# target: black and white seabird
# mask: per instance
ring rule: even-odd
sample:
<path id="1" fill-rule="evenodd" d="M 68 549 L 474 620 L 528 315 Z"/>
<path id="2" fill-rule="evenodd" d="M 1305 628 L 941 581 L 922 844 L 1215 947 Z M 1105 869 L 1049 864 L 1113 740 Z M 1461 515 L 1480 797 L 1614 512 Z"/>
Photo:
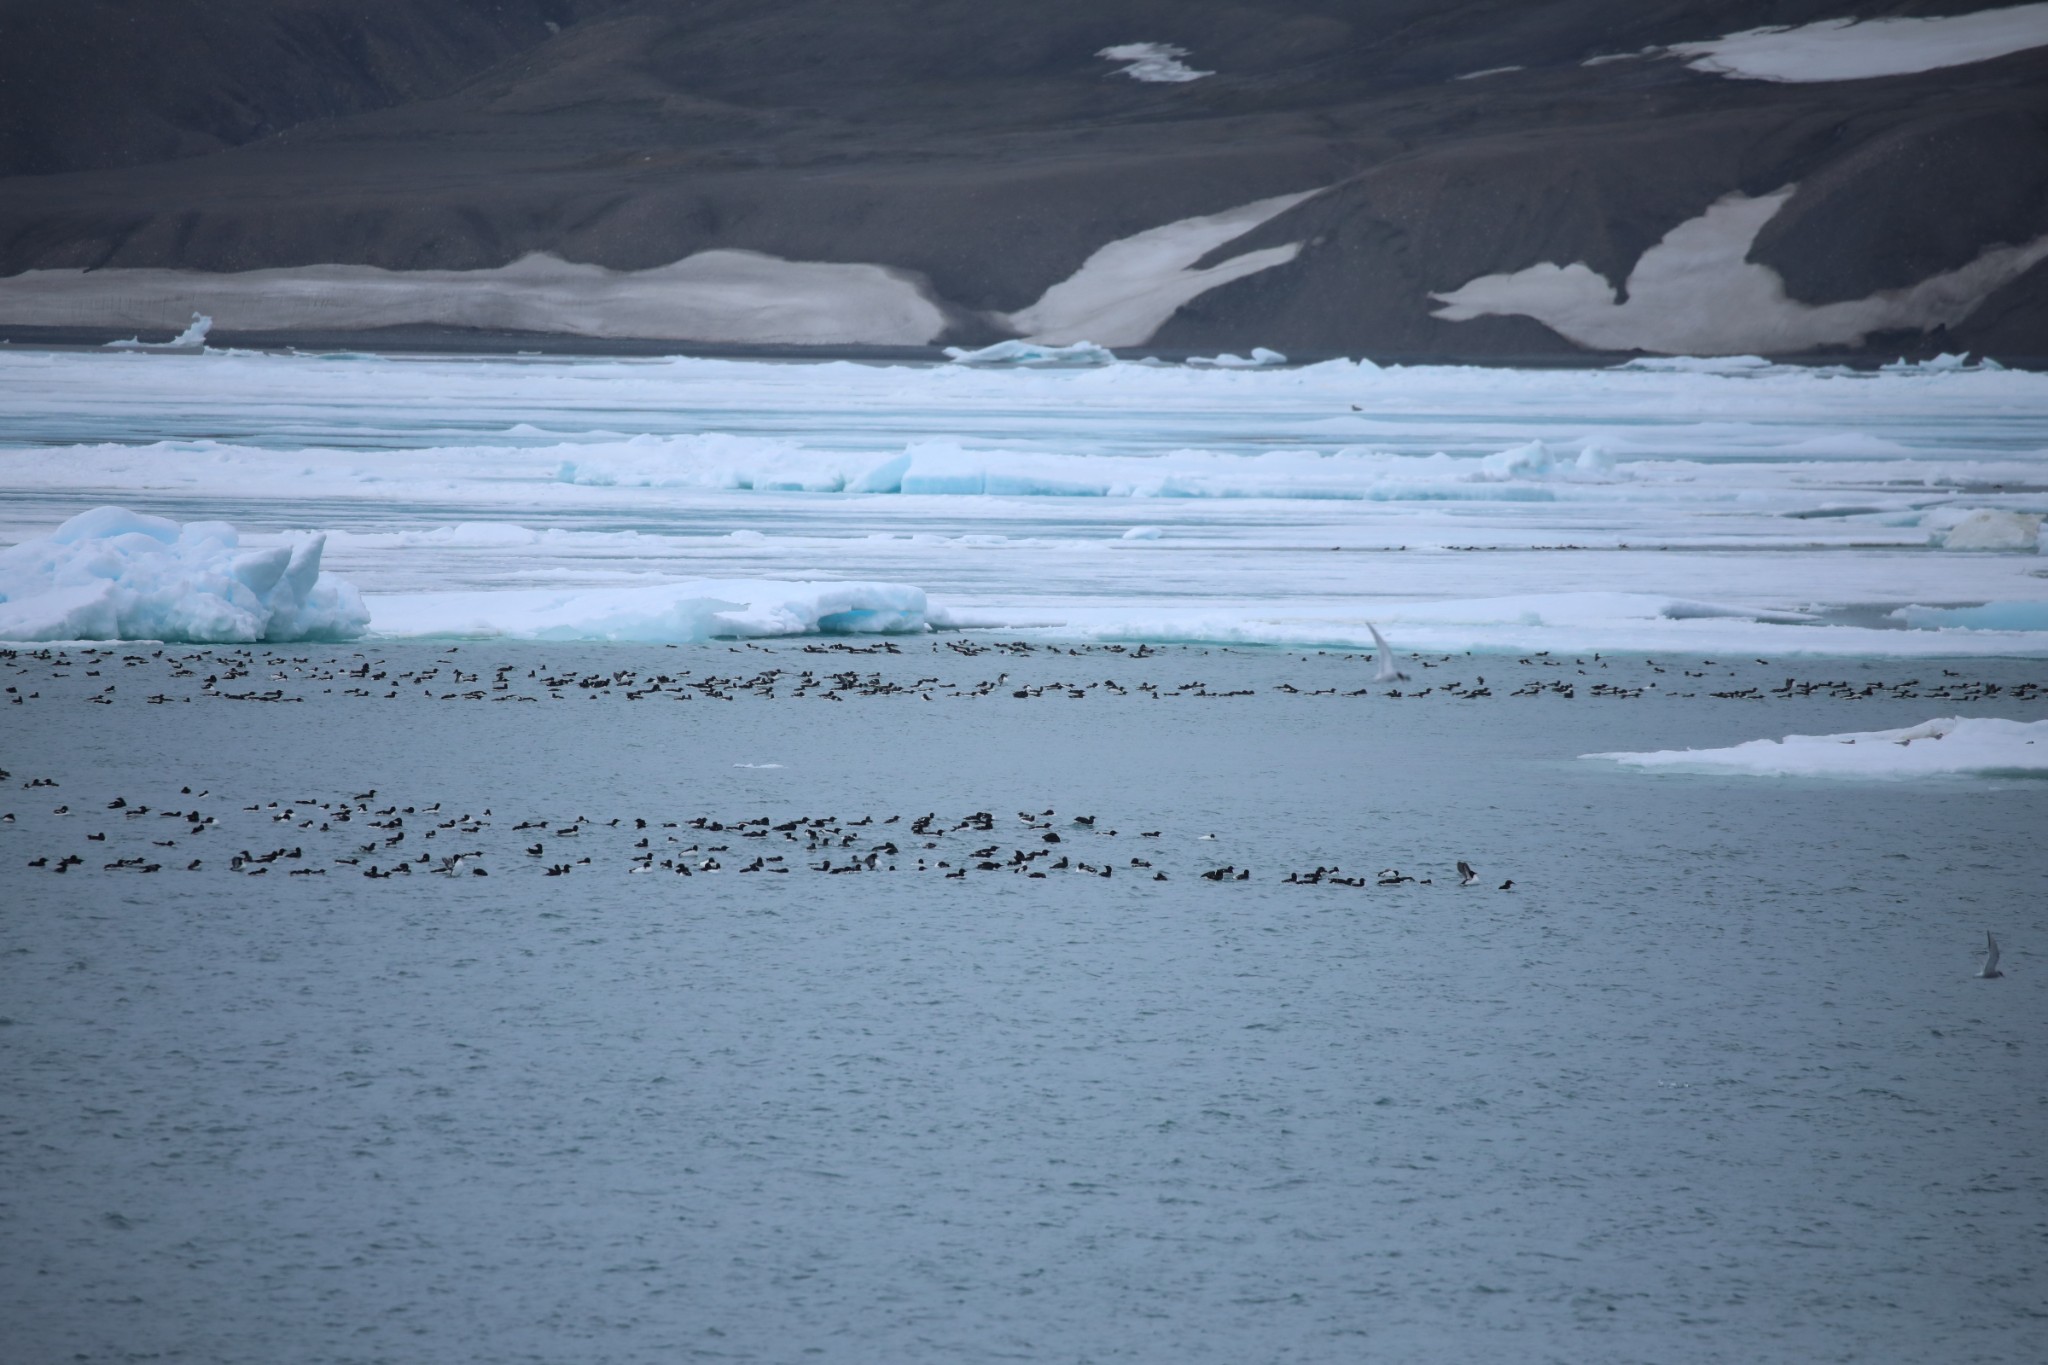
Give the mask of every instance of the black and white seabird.
<path id="1" fill-rule="evenodd" d="M 1987 945 L 1984 963 L 1978 977 L 1986 979 L 1998 978 L 2004 975 L 1998 968 L 2000 957 L 1999 947 L 1993 935 L 1988 930 L 1986 934 Z"/>

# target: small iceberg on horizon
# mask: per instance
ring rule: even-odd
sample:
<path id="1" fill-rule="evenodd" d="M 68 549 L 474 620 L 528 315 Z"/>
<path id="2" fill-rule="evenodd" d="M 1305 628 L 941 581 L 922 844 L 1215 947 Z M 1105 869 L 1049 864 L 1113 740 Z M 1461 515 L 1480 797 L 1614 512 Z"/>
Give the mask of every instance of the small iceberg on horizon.
<path id="1" fill-rule="evenodd" d="M 1022 340 L 1007 340 L 977 349 L 946 347 L 944 351 L 951 363 L 970 366 L 1010 366 L 1030 368 L 1069 368 L 1101 366 L 1116 363 L 1117 359 L 1109 349 L 1087 341 L 1080 341 L 1065 345 L 1052 345 Z"/>
<path id="2" fill-rule="evenodd" d="M 1224 369 L 1254 369 L 1285 365 L 1288 361 L 1287 355 L 1265 347 L 1254 347 L 1248 357 L 1226 352 L 1215 356 L 1190 356 L 1185 363 L 1190 367 Z"/>
<path id="3" fill-rule="evenodd" d="M 205 349 L 205 341 L 213 324 L 213 318 L 195 310 L 187 327 L 175 337 L 165 342 L 143 342 L 138 337 L 104 343 L 107 349 L 198 351 Z"/>

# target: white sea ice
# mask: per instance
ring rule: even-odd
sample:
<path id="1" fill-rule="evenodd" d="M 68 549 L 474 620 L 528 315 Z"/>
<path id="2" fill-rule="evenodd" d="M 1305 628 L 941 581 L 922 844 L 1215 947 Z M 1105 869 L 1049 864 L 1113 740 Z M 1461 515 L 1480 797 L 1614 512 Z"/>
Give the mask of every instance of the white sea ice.
<path id="1" fill-rule="evenodd" d="M 1062 346 L 1019 340 L 1007 340 L 977 349 L 946 346 L 944 353 L 951 363 L 981 367 L 1010 366 L 1025 368 L 1061 368 L 1090 367 L 1115 363 L 1117 358 L 1106 348 L 1085 340 Z"/>
<path id="2" fill-rule="evenodd" d="M 1613 285 L 1584 263 L 1542 263 L 1509 273 L 1477 277 L 1454 291 L 1432 295 L 1444 305 L 1433 316 L 1456 322 L 1489 315 L 1529 315 L 1578 345 L 1605 350 L 1640 350 L 1686 356 L 1794 353 L 1828 345 L 1859 343 L 1870 332 L 1895 328 L 1927 329 L 1961 323 L 1990 294 L 2048 257 L 2048 233 L 2020 245 L 1990 246 L 1972 262 L 1905 288 L 1877 292 L 1863 299 L 1815 305 L 1790 299 L 1776 270 L 1746 259 L 1759 231 L 1791 197 L 1798 186 L 1789 185 L 1764 196 L 1728 193 L 1695 218 L 1679 224 L 1640 257 L 1627 279 L 1627 300 L 1619 303 Z"/>
<path id="3" fill-rule="evenodd" d="M 1187 359 L 1186 364 L 1198 368 L 1239 369 L 1252 369 L 1283 365 L 1287 363 L 1287 356 L 1269 348 L 1255 346 L 1248 357 L 1225 352 L 1214 357 L 1192 356 Z"/>
<path id="4" fill-rule="evenodd" d="M 0 319 L 16 325 L 169 328 L 203 307 L 224 331 L 344 330 L 421 325 L 745 344 L 926 344 L 943 332 L 948 319 L 917 282 L 891 267 L 870 264 L 790 261 L 757 252 L 721 249 L 700 252 L 668 265 L 637 271 L 616 271 L 539 252 L 492 269 L 396 271 L 367 266 L 330 264 L 221 273 L 161 269 L 33 270 L 0 280 Z"/>
<path id="5" fill-rule="evenodd" d="M 723 579 L 636 586 L 557 590 L 514 590 L 380 594 L 370 599 L 379 637 L 452 637 L 689 644 L 715 638 L 757 638 L 811 634 L 895 634 L 923 632 L 928 624 L 924 591 L 909 585 L 867 582 L 805 582 Z"/>
<path id="6" fill-rule="evenodd" d="M 1721 749 L 1587 754 L 1585 758 L 1607 760 L 1636 769 L 1794 777 L 1904 778 L 1942 776 L 2048 776 L 2048 722 L 1949 717 L 1891 730 L 1827 735 L 1787 735 L 1782 740 L 1760 739 Z"/>
<path id="7" fill-rule="evenodd" d="M 1216 73 L 1192 69 L 1179 59 L 1190 55 L 1189 50 L 1175 45 L 1160 43 L 1134 43 L 1106 47 L 1097 53 L 1097 57 L 1126 64 L 1112 74 L 1125 75 L 1136 81 L 1148 83 L 1185 83 Z"/>
<path id="8" fill-rule="evenodd" d="M 72 517 L 51 534 L 0 551 L 0 641 L 147 639 L 207 643 L 350 639 L 361 634 L 369 619 L 355 587 L 319 569 L 325 537 L 310 534 L 287 545 L 244 551 L 234 527 L 218 522 L 179 523 L 114 507 L 102 507 Z"/>
<path id="9" fill-rule="evenodd" d="M 1113 241 L 1093 252 L 1073 275 L 1049 288 L 1034 304 L 1000 319 L 1031 341 L 1056 344 L 1090 338 L 1106 347 L 1143 345 L 1181 306 L 1210 289 L 1293 260 L 1301 248 L 1300 242 L 1250 251 L 1200 270 L 1194 267 L 1201 258 L 1321 192 L 1313 190 L 1259 200 L 1218 213 L 1180 220 Z"/>
<path id="10" fill-rule="evenodd" d="M 1940 535 L 1940 543 L 1948 550 L 2036 553 L 2040 547 L 2043 518 L 2039 515 L 1996 509 L 1979 509 L 1970 512 Z"/>
<path id="11" fill-rule="evenodd" d="M 59 507 L 128 500 L 179 520 L 330 528 L 323 565 L 378 596 L 419 592 L 573 590 L 727 579 L 915 584 L 949 620 L 1061 637 L 1369 646 L 1372 621 L 1405 649 L 1696 651 L 1708 657 L 2048 657 L 2048 626 L 2010 614 L 2048 597 L 2035 555 L 1944 552 L 1931 541 L 1980 508 L 2035 514 L 2048 442 L 2048 375 L 1958 368 L 1879 373 L 1736 362 L 1561 371 L 1319 364 L 1245 371 L 1118 363 L 1073 369 L 669 359 L 455 358 L 0 350 L 0 544 L 47 536 Z M 1815 619 L 1667 615 L 1676 602 L 1737 604 Z M 1875 615 L 1906 603 L 1965 613 L 1997 609 L 1997 618 Z M 285 536 L 244 536 L 243 548 L 288 546 Z M 1159 540 L 1123 540 L 1132 526 L 1159 527 Z"/>
<path id="12" fill-rule="evenodd" d="M 1674 44 L 1666 49 L 1694 69 L 1731 78 L 1784 82 L 1831 82 L 1916 73 L 1982 62 L 2048 44 L 2048 3 L 2034 3 L 1953 15 L 1925 17 L 1841 18 L 1796 26 L 1753 29 L 1705 41 Z"/>

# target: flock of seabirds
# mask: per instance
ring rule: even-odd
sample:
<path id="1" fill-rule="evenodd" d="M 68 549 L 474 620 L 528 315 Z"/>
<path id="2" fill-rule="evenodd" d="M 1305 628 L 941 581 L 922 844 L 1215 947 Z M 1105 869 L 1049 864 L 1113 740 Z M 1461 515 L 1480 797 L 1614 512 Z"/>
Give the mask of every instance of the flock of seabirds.
<path id="1" fill-rule="evenodd" d="M 893 676 L 857 668 L 793 669 L 771 664 L 729 673 L 625 668 L 552 670 L 509 663 L 463 667 L 460 645 L 437 648 L 430 666 L 405 668 L 366 653 L 321 659 L 252 647 L 151 647 L 146 654 L 130 647 L 0 647 L 0 667 L 13 675 L 0 694 L 10 706 L 45 701 L 38 682 L 102 680 L 83 688 L 85 703 L 104 705 L 133 700 L 141 678 L 144 704 L 162 705 L 204 700 L 263 703 L 304 702 L 306 684 L 328 684 L 321 694 L 364 699 L 534 703 L 575 698 L 672 701 L 807 698 L 841 703 L 855 698 L 902 697 L 927 701 L 1003 697 L 1017 699 L 1115 697 L 1153 700 L 1220 699 L 1258 695 L 1254 688 L 1099 679 L 1029 683 L 1006 672 L 967 683 L 926 674 Z M 1746 701 L 1885 699 L 1975 703 L 1998 699 L 2026 703 L 2048 700 L 2048 684 L 2032 681 L 2002 684 L 1939 667 L 1938 676 L 1880 680 L 1786 678 L 1774 687 L 1741 678 L 1770 661 L 1624 662 L 1624 683 L 1599 678 L 1616 663 L 1596 653 L 1583 657 L 1536 652 L 1514 660 L 1530 673 L 1498 695 L 1483 675 L 1437 680 L 1424 673 L 1472 661 L 1470 655 L 1409 656 L 1405 668 L 1374 627 L 1375 654 L 1316 651 L 1323 660 L 1369 660 L 1374 670 L 1364 686 L 1298 687 L 1284 680 L 1269 689 L 1288 696 L 1475 701 L 1498 696 L 1634 700 L 1649 696 Z M 1046 660 L 1051 657 L 1139 660 L 1274 653 L 1249 649 L 1058 644 L 951 639 L 928 646 L 936 655 Z M 887 638 L 865 646 L 836 641 L 779 647 L 745 643 L 724 646 L 731 654 L 906 655 L 904 646 Z"/>
<path id="2" fill-rule="evenodd" d="M 487 836 L 517 835 L 518 849 L 494 855 L 547 877 L 569 876 L 586 867 L 672 875 L 934 873 L 950 880 L 997 872 L 1039 880 L 1063 873 L 1110 879 L 1119 874 L 1160 883 L 1185 874 L 1212 882 L 1250 882 L 1252 870 L 1190 854 L 1189 846 L 1216 842 L 1217 835 L 1169 836 L 1162 829 L 1122 832 L 1087 814 L 1061 819 L 1054 809 L 1016 812 L 1016 824 L 981 810 L 954 821 L 932 812 L 910 818 L 809 816 L 661 821 L 643 817 L 498 820 L 491 811 L 453 813 L 441 804 L 379 804 L 375 789 L 332 800 L 310 798 L 207 809 L 210 792 L 185 786 L 177 809 L 154 808 L 117 796 L 102 803 L 60 803 L 48 813 L 77 829 L 94 853 L 39 854 L 25 866 L 59 875 L 79 870 L 139 874 L 219 868 L 244 876 L 325 876 L 333 872 L 380 880 L 415 876 L 486 877 L 492 850 L 468 846 Z M 1285 884 L 1392 887 L 1435 884 L 1435 879 L 1385 867 L 1369 878 L 1321 864 L 1309 872 L 1288 872 Z M 61 792 L 55 778 L 33 777 L 20 784 L 22 790 Z M 1461 859 L 1456 866 L 1458 886 L 1478 884 L 1478 871 Z M 18 826 L 18 815 L 0 811 L 0 832 Z"/>
<path id="3" fill-rule="evenodd" d="M 699 816 L 682 822 L 629 818 L 522 819 L 508 828 L 519 840 L 515 864 L 546 877 L 566 877 L 586 868 L 691 878 L 727 873 L 737 875 L 924 873 L 950 880 L 995 873 L 1040 880 L 1065 875 L 1167 882 L 1180 875 L 1220 884 L 1252 881 L 1252 870 L 1191 855 L 1188 846 L 1216 842 L 1215 834 L 1169 837 L 1160 829 L 1121 833 L 1090 814 L 1064 818 L 1049 810 L 1015 812 L 1015 824 L 982 810 L 952 821 L 934 813 L 905 817 L 758 816 L 728 821 Z M 210 865 L 240 876 L 311 877 L 354 873 L 369 880 L 422 877 L 488 877 L 487 849 L 470 846 L 499 825 L 491 811 L 451 813 L 440 804 L 379 804 L 375 789 L 330 801 L 308 798 L 207 811 L 208 792 L 186 787 L 178 809 L 153 809 L 118 796 L 97 805 L 59 803 L 50 815 L 75 818 L 94 854 L 39 854 L 25 866 L 61 876 L 74 868 L 112 873 L 200 872 Z M 1367 877 L 1320 865 L 1279 879 L 1285 885 L 1394 888 L 1435 885 L 1436 879 L 1386 867 Z M 1988 930 L 1981 978 L 2001 978 L 1999 944 Z M 1452 885 L 1472 888 L 1482 880 L 1470 862 L 1457 860 Z M 24 791 L 58 791 L 56 779 L 35 776 L 19 784 Z M 269 833 L 249 842 L 224 835 L 237 825 Z M 18 824 L 14 811 L 0 812 L 0 832 Z M 1495 889 L 1512 892 L 1515 882 L 1506 878 Z"/>
<path id="4" fill-rule="evenodd" d="M 518 862 L 548 878 L 601 866 L 587 849 L 618 833 L 631 838 L 629 849 L 601 848 L 607 866 L 668 876 L 929 873 L 950 880 L 995 873 L 1040 880 L 1064 874 L 1165 882 L 1182 874 L 1214 883 L 1251 881 L 1250 868 L 1189 862 L 1186 838 L 1167 840 L 1162 830 L 1139 830 L 1118 846 L 1119 832 L 1087 814 L 1062 821 L 1050 810 L 1018 812 L 1006 838 L 986 810 L 950 822 L 933 812 L 912 818 L 811 816 L 654 821 L 644 818 L 520 820 L 509 829 L 521 838 Z M 264 682 L 341 682 L 345 696 L 397 698 L 401 692 L 439 699 L 538 701 L 525 686 L 560 701 L 569 695 L 733 699 L 740 697 L 817 696 L 827 700 L 894 695 L 934 697 L 1140 695 L 1158 699 L 1252 695 L 1251 689 L 1213 691 L 1199 680 L 1168 690 L 1153 682 L 1014 685 L 1007 672 L 967 687 L 932 676 L 899 681 L 876 672 L 765 669 L 734 674 L 544 671 L 505 664 L 465 672 L 453 657 L 436 658 L 432 667 L 398 670 L 366 655 L 322 661 L 247 648 L 209 648 L 181 654 L 80 646 L 0 650 L 0 663 L 24 678 L 39 669 L 53 681 L 104 677 L 116 659 L 124 670 L 164 663 L 173 679 L 204 679 L 175 700 L 302 701 Z M 222 817 L 201 807 L 210 793 L 183 787 L 186 809 L 152 809 L 117 796 L 97 807 L 58 804 L 57 818 L 104 813 L 83 841 L 100 846 L 92 863 L 78 851 L 37 855 L 25 866 L 57 874 L 94 867 L 109 873 L 199 872 L 212 863 L 240 876 L 353 874 L 379 881 L 418 876 L 488 877 L 484 848 L 456 848 L 493 828 L 493 812 L 447 814 L 441 804 L 378 805 L 375 789 L 336 800 L 306 798 L 237 808 L 291 842 L 219 854 Z M 2041 683 L 2003 685 L 1942 670 L 1942 682 L 1801 681 L 1709 691 L 1715 699 L 1923 697 L 1962 701 L 2043 699 Z M 1570 678 L 1532 677 L 1507 696 L 1576 695 L 1581 676 L 1591 697 L 1637 698 L 1658 685 L 1620 686 L 1591 680 L 1588 669 L 1611 666 L 1599 655 L 1565 661 L 1544 651 L 1517 660 L 1525 668 L 1575 668 Z M 1406 690 L 1390 685 L 1414 682 L 1375 627 L 1372 683 L 1393 698 L 1430 696 L 1472 700 L 1493 695 L 1483 676 Z M 1066 646 L 962 639 L 942 643 L 955 656 L 1118 655 L 1139 661 L 1163 653 L 1148 646 Z M 1436 884 L 1389 866 L 1367 877 L 1320 865 L 1284 876 L 1287 885 L 1393 888 Z M 805 643 L 804 654 L 903 654 L 900 644 L 884 639 L 868 645 Z M 1717 662 L 1703 659 L 1698 670 L 1644 660 L 1652 672 L 1703 680 Z M 1988 930 L 1980 978 L 2001 978 L 1999 945 Z M 1273 690 L 1290 695 L 1370 695 L 1370 689 L 1301 689 L 1283 681 Z M 119 683 L 85 688 L 88 703 L 114 705 Z M 1482 880 L 1472 864 L 1458 860 L 1454 885 L 1471 888 Z M 22 705 L 42 695 L 17 683 L 4 688 L 9 704 Z M 1454 662 L 1448 654 L 1433 660 L 1411 655 L 1411 666 L 1431 670 Z M 56 779 L 36 776 L 23 789 L 55 789 Z M 174 699 L 160 691 L 143 699 L 154 706 Z M 18 822 L 0 811 L 0 832 Z M 764 646 L 727 645 L 734 654 Z"/>

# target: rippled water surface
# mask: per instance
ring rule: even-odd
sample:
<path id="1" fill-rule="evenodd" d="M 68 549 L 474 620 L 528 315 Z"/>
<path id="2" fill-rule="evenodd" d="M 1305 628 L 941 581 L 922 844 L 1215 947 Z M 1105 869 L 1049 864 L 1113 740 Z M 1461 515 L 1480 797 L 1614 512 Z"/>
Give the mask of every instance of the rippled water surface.
<path id="1" fill-rule="evenodd" d="M 2009 695 L 2040 663 L 1759 665 L 1749 660 L 1444 658 L 1398 700 L 1354 656 L 1201 650 L 977 653 L 917 639 L 896 656 L 801 648 L 299 647 L 233 659 L 188 648 L 11 658 L 0 671 L 24 704 L 0 708 L 0 1099 L 0 1310 L 13 1360 L 252 1362 L 765 1361 L 2039 1361 L 2048 1351 L 2043 1299 L 2048 787 L 2033 782 L 1845 783 L 1629 774 L 1578 755 L 1906 725 L 1936 714 L 2041 715 Z M 1712 698 L 1786 676 L 1950 688 L 1942 699 Z M 829 817 L 859 841 L 825 854 L 729 826 Z M 475 852 L 490 875 L 362 877 L 414 851 Z M 1115 874 L 1010 872 L 1049 831 L 1063 856 Z M 643 837 L 659 861 L 718 858 L 718 871 L 632 873 Z M 914 842 L 901 831 L 930 811 L 945 830 L 984 810 L 992 826 Z M 899 849 L 858 874 L 814 871 L 887 840 Z M 2005 944 L 2003 980 L 1973 978 L 1986 928 Z M 1367 886 L 1287 885 L 1285 875 L 1333 865 Z M 780 849 L 790 874 L 743 874 L 741 858 Z M 234 853 L 298 853 L 232 871 Z M 1380 888 L 1382 867 L 1431 880 Z M 657 675 L 708 687 L 645 692 Z"/>

